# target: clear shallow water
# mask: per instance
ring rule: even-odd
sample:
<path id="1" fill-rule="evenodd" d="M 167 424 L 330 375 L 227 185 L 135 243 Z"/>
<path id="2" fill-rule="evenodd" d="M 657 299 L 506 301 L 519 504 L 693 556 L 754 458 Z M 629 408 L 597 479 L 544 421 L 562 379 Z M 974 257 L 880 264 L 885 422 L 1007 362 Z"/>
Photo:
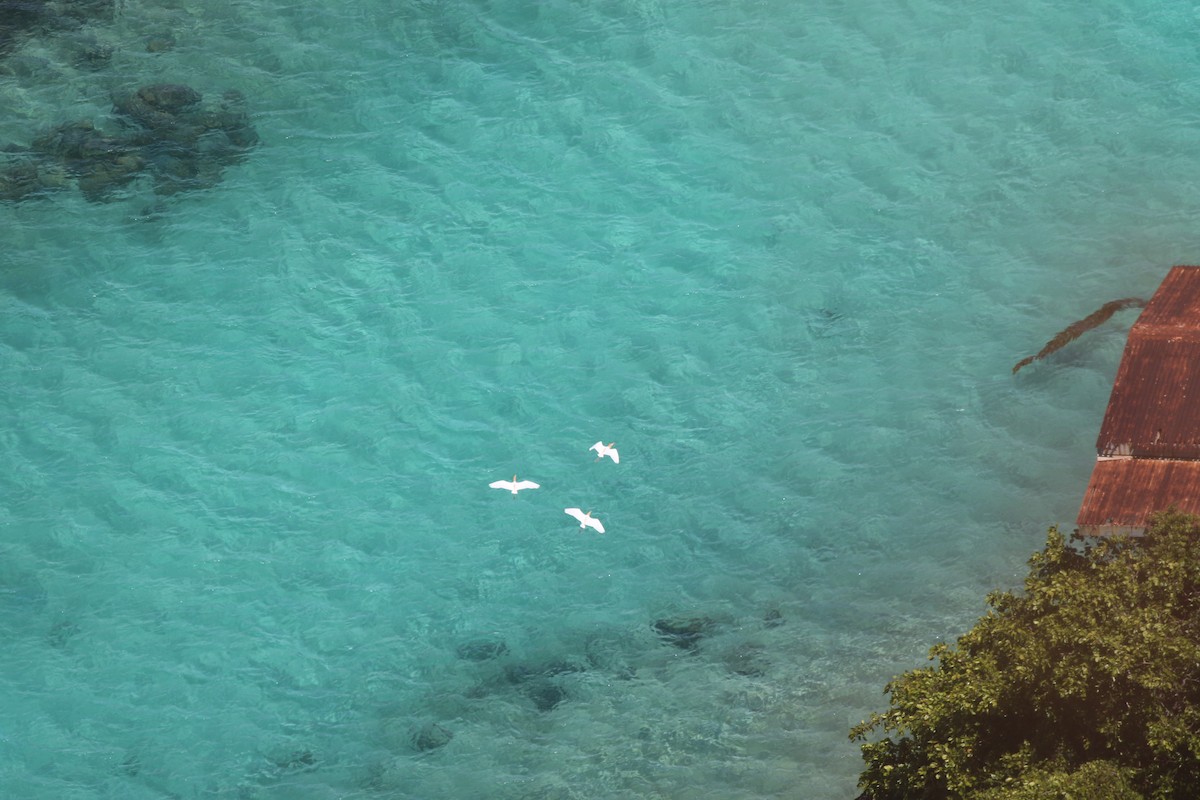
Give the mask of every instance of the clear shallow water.
<path id="1" fill-rule="evenodd" d="M 1050 522 L 1072 522 L 1094 457 L 1093 443 L 1131 314 L 1013 378 L 1011 364 L 1108 299 L 1152 292 L 1168 266 L 1197 258 L 1197 20 L 1189 4 L 1019 4 L 989 11 L 950 4 L 622 3 L 357 3 L 352 11 L 289 3 L 125 3 L 117 20 L 90 29 L 115 55 L 102 71 L 79 71 L 53 36 L 24 46 L 50 66 L 35 76 L 0 76 L 0 140 L 28 144 L 39 129 L 75 118 L 110 119 L 110 92 L 164 80 L 245 93 L 262 143 L 215 188 L 156 202 L 148 181 L 101 205 L 70 191 L 0 209 L 0 531 L 0 782 L 20 798 L 626 798 L 852 798 L 860 760 L 845 731 L 883 703 L 882 684 L 974 621 L 989 589 L 1016 585 Z M 715 627 L 694 653 L 660 642 L 650 624 L 669 616 L 708 616 Z M 505 675 L 560 668 L 558 705 L 540 712 L 533 687 Z M 457 648 L 483 638 L 507 643 L 500 660 L 464 661 Z M 544 485 L 515 499 L 486 485 L 516 472 Z M 412 735 L 434 724 L 454 735 L 445 747 L 415 753 Z M 582 534 L 561 508 L 590 507 L 610 532 Z M 594 463 L 588 445 L 616 440 L 623 463 Z M 145 38 L 166 29 L 177 38 L 169 53 L 145 53 Z"/>

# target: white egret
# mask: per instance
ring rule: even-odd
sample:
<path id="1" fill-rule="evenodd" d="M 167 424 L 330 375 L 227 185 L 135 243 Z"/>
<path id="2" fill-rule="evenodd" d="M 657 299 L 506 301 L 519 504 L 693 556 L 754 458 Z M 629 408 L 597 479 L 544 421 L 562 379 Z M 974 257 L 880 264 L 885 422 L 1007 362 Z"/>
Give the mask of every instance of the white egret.
<path id="1" fill-rule="evenodd" d="M 515 496 L 520 490 L 540 488 L 540 484 L 527 480 L 517 481 L 515 474 L 512 481 L 498 480 L 488 484 L 492 488 L 505 489 L 510 491 Z"/>
<path id="2" fill-rule="evenodd" d="M 590 512 L 584 512 L 578 508 L 565 508 L 565 513 L 577 519 L 580 523 L 580 528 L 590 527 L 594 528 L 601 534 L 606 532 L 600 521 L 592 517 Z"/>
<path id="3" fill-rule="evenodd" d="M 606 445 L 602 441 L 596 443 L 588 449 L 598 453 L 597 462 L 605 456 L 610 456 L 615 463 L 619 463 L 619 454 L 613 445 L 615 445 L 615 441 Z"/>

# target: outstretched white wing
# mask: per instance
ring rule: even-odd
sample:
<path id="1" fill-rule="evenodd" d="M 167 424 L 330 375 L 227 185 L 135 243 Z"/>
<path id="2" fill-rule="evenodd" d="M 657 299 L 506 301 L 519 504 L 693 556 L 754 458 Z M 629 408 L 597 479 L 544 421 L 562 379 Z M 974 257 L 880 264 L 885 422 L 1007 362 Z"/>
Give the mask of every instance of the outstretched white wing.
<path id="1" fill-rule="evenodd" d="M 578 508 L 568 508 L 563 510 L 569 515 L 573 517 L 580 522 L 580 527 L 590 527 L 594 528 L 600 533 L 604 533 L 604 529 L 600 521 L 590 516 L 590 513 L 586 513 Z"/>
<path id="2" fill-rule="evenodd" d="M 514 480 L 510 481 L 504 480 L 498 480 L 489 484 L 490 488 L 506 489 L 515 495 L 520 490 L 532 488 L 540 488 L 540 485 L 534 482 L 526 480 L 516 481 L 514 476 Z"/>
<path id="3" fill-rule="evenodd" d="M 615 463 L 619 463 L 619 455 L 616 448 L 606 445 L 601 441 L 596 443 L 588 449 L 598 453 L 598 459 L 608 456 L 612 458 Z"/>

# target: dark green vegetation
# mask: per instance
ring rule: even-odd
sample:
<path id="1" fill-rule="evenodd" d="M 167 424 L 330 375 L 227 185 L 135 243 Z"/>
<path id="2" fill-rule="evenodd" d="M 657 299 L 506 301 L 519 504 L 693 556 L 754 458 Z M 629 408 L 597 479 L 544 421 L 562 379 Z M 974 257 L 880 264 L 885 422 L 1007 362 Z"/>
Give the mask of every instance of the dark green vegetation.
<path id="1" fill-rule="evenodd" d="M 887 684 L 891 708 L 852 729 L 851 738 L 861 741 L 866 766 L 859 783 L 864 800 L 932 800 L 951 797 L 985 800 L 1168 800 L 1200 797 L 1200 519 L 1173 512 L 1157 515 L 1144 537 L 1086 540 L 1050 529 L 1045 548 L 1031 557 L 1023 593 L 995 592 L 988 597 L 989 612 L 953 646 L 938 644 L 929 651 L 934 665 L 907 672 Z"/>

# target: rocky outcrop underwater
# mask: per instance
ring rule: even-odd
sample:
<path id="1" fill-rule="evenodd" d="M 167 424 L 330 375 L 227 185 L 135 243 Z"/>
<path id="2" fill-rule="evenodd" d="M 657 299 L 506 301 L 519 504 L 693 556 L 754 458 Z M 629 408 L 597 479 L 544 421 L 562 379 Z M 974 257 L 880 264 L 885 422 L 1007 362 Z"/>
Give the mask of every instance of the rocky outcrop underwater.
<path id="1" fill-rule="evenodd" d="M 110 21 L 116 13 L 116 0 L 0 0 L 0 58 L 8 55 L 19 48 L 23 42 L 33 37 L 75 32 L 90 22 Z"/>
<path id="2" fill-rule="evenodd" d="M 88 201 L 101 202 L 115 198 L 117 191 L 144 176 L 153 181 L 154 192 L 166 196 L 185 190 L 209 188 L 219 182 L 225 168 L 242 160 L 259 139 L 250 119 L 242 93 L 227 89 L 216 102 L 206 102 L 197 90 L 182 84 L 154 84 L 114 95 L 114 120 L 107 128 L 97 127 L 90 118 L 68 122 L 39 133 L 28 147 L 13 144 L 3 148 L 4 161 L 0 163 L 0 201 L 17 202 L 75 185 Z"/>

